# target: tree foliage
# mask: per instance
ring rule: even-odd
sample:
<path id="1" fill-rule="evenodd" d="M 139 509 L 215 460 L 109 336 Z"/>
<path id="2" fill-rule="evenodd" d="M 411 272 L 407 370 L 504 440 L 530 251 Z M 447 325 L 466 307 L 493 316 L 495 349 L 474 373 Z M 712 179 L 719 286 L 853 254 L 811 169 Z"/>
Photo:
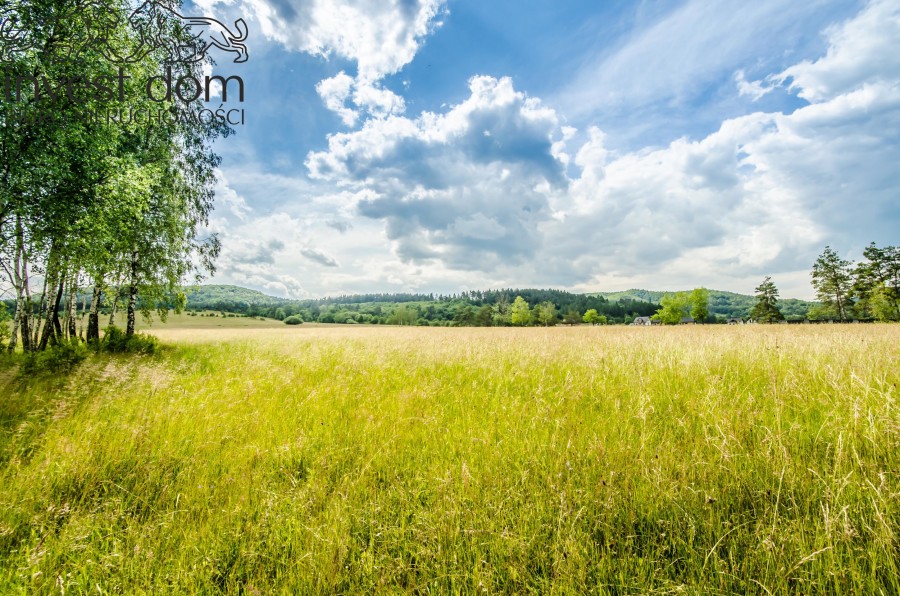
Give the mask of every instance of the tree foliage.
<path id="1" fill-rule="evenodd" d="M 534 312 L 534 317 L 535 321 L 544 326 L 554 326 L 558 321 L 556 309 L 555 305 L 549 301 L 545 301 L 535 307 Z"/>
<path id="2" fill-rule="evenodd" d="M 701 323 L 705 322 L 709 316 L 709 291 L 705 288 L 696 288 L 691 293 L 689 297 L 690 307 L 690 316 L 694 322 Z"/>
<path id="3" fill-rule="evenodd" d="M 577 310 L 573 308 L 569 308 L 563 316 L 562 323 L 568 325 L 574 325 L 579 324 L 583 321 L 583 317 Z"/>
<path id="4" fill-rule="evenodd" d="M 135 51 L 143 42 L 127 21 L 133 6 L 124 0 L 25 0 L 14 3 L 16 34 L 30 41 L 27 46 L 3 52 L 3 75 L 16 81 L 14 96 L 5 96 L 0 110 L 0 263 L 16 294 L 13 334 L 8 349 L 42 350 L 59 341 L 78 338 L 76 322 L 78 293 L 92 287 L 87 339 L 99 338 L 99 309 L 103 295 L 123 298 L 128 311 L 127 337 L 133 335 L 136 310 L 148 315 L 156 308 L 163 318 L 170 307 L 184 304 L 181 288 L 191 275 L 211 270 L 219 248 L 215 236 L 201 237 L 212 207 L 214 173 L 220 159 L 211 149 L 213 140 L 232 131 L 220 121 L 172 117 L 173 104 L 157 105 L 145 95 L 144 82 L 165 72 L 202 79 L 203 62 L 167 63 L 164 47 L 137 55 Z M 172 17 L 155 23 L 165 34 L 189 44 L 188 32 Z M 169 116 L 122 122 L 120 115 L 153 109 Z M 193 112 L 203 106 L 200 98 L 177 105 L 181 111 Z M 71 81 L 108 82 L 105 94 L 96 84 L 74 85 Z M 137 56 L 134 60 L 114 62 L 109 56 Z M 97 43 L 98 26 L 104 33 L 102 43 Z M 87 300 L 81 301 L 83 318 Z"/>
<path id="5" fill-rule="evenodd" d="M 768 275 L 764 280 L 756 289 L 757 302 L 752 309 L 750 314 L 752 319 L 756 321 L 769 323 L 784 320 L 784 316 L 778 307 L 778 299 L 779 293 L 774 283 Z"/>
<path id="6" fill-rule="evenodd" d="M 813 286 L 819 299 L 825 307 L 833 311 L 841 321 L 847 321 L 852 287 L 851 262 L 841 259 L 838 255 L 830 246 L 826 246 L 823 252 L 814 263 L 811 274 Z"/>
<path id="7" fill-rule="evenodd" d="M 418 318 L 418 311 L 406 304 L 402 304 L 396 308 L 391 316 L 387 320 L 387 324 L 398 325 L 405 325 L 410 326 L 415 325 Z M 335 322 L 339 322 L 336 319 Z"/>
<path id="8" fill-rule="evenodd" d="M 872 243 L 862 252 L 865 260 L 855 266 L 852 292 L 853 296 L 856 301 L 855 308 L 857 315 L 863 318 L 871 317 L 883 321 L 900 321 L 900 248 L 892 246 L 881 248 Z"/>
<path id="9" fill-rule="evenodd" d="M 511 314 L 510 318 L 513 325 L 522 326 L 531 324 L 532 320 L 532 313 L 528 304 L 522 296 L 517 296 L 515 299 L 511 309 Z"/>
<path id="10" fill-rule="evenodd" d="M 687 292 L 678 292 L 674 294 L 667 294 L 662 297 L 659 310 L 652 317 L 665 325 L 673 325 L 681 323 L 683 319 L 687 314 L 690 308 L 689 295 Z"/>

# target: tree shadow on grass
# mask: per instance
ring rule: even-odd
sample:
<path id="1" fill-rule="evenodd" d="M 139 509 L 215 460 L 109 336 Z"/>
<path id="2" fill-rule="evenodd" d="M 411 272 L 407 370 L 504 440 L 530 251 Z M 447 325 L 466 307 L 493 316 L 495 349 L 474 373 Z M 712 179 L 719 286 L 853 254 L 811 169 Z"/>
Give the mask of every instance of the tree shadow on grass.
<path id="1" fill-rule="evenodd" d="M 176 348 L 160 344 L 154 339 L 152 353 L 128 352 L 110 352 L 99 347 L 82 344 L 59 344 L 41 353 L 29 354 L 3 352 L 0 356 L 0 417 L 0 476 L 11 459 L 26 463 L 40 447 L 42 438 L 55 421 L 80 409 L 96 392 L 96 388 L 125 378 L 145 364 L 161 361 Z M 112 379 L 110 373 L 112 367 L 122 379 Z"/>

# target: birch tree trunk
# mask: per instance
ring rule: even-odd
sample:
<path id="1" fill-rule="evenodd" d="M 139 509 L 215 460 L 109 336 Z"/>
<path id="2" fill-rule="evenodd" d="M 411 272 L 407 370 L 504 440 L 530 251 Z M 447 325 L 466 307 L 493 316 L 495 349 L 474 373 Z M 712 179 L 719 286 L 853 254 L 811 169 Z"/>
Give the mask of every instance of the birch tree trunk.
<path id="1" fill-rule="evenodd" d="M 79 319 L 78 334 L 81 341 L 85 341 L 84 336 L 85 328 L 84 330 L 85 315 L 87 312 L 87 295 L 86 290 L 82 296 L 81 310 Z"/>
<path id="2" fill-rule="evenodd" d="M 135 311 L 137 292 L 137 277 L 138 255 L 137 251 L 133 251 L 131 257 L 131 273 L 129 291 L 129 296 L 127 312 L 127 318 L 126 337 L 132 336 L 135 331 Z"/>
<path id="3" fill-rule="evenodd" d="M 69 290 L 69 303 L 68 326 L 68 336 L 70 340 L 77 337 L 76 321 L 77 307 L 77 297 L 75 285 L 75 278 L 73 277 L 71 286 Z"/>
<path id="4" fill-rule="evenodd" d="M 40 331 L 44 317 L 45 306 L 48 288 L 48 278 L 45 274 L 43 288 L 38 307 L 36 320 L 34 321 L 33 330 L 32 349 L 39 349 Z"/>
<path id="5" fill-rule="evenodd" d="M 31 333 L 31 320 L 33 312 L 33 305 L 30 292 L 28 272 L 27 253 L 24 248 L 24 243 L 23 232 L 20 225 L 18 232 L 18 242 L 22 249 L 21 256 L 21 281 L 24 291 L 25 299 L 24 306 L 20 321 L 20 326 L 23 351 L 28 352 L 33 351 L 33 345 Z"/>
<path id="6" fill-rule="evenodd" d="M 24 304 L 24 297 L 23 299 L 21 288 L 17 288 L 16 308 L 13 321 L 12 332 L 7 349 L 10 353 L 14 352 L 17 346 L 17 342 L 21 317 Z"/>
<path id="7" fill-rule="evenodd" d="M 59 284 L 51 315 L 51 319 L 53 324 L 53 329 L 56 341 L 62 340 L 63 332 L 60 320 L 59 313 L 60 307 L 62 303 L 62 299 L 64 295 L 65 279 L 64 275 L 61 275 L 59 279 Z"/>
<path id="8" fill-rule="evenodd" d="M 22 312 L 24 308 L 24 293 L 21 285 L 20 266 L 20 262 L 18 250 L 13 264 L 16 293 L 16 305 L 11 336 L 8 347 L 8 352 L 13 353 L 17 346 L 17 341 L 19 333 L 19 329 Z"/>
<path id="9" fill-rule="evenodd" d="M 95 285 L 93 290 L 90 313 L 88 317 L 88 324 L 86 340 L 89 342 L 93 340 L 99 340 L 99 310 L 101 294 L 101 288 L 99 279 L 95 281 Z"/>
<path id="10" fill-rule="evenodd" d="M 38 350 L 41 351 L 45 350 L 52 340 L 54 344 L 59 341 L 62 331 L 58 314 L 59 307 L 62 299 L 64 287 L 63 275 L 58 275 L 58 288 L 54 300 L 47 300 L 47 307 L 46 318 L 44 326 L 44 331 L 40 339 Z M 57 285 L 55 279 L 52 287 Z"/>
<path id="11" fill-rule="evenodd" d="M 117 288 L 112 301 L 109 320 L 109 325 L 112 326 L 115 324 L 115 317 L 117 309 L 119 297 L 119 289 Z"/>
<path id="12" fill-rule="evenodd" d="M 16 307 L 13 322 L 12 332 L 8 347 L 8 352 L 12 353 L 16 350 L 21 317 L 24 306 L 24 288 L 22 282 L 21 268 L 22 264 L 22 245 L 20 233 L 21 231 L 21 220 L 17 215 L 16 222 L 16 245 L 13 263 L 13 282 L 16 292 Z M 23 344 L 28 343 L 23 340 Z"/>

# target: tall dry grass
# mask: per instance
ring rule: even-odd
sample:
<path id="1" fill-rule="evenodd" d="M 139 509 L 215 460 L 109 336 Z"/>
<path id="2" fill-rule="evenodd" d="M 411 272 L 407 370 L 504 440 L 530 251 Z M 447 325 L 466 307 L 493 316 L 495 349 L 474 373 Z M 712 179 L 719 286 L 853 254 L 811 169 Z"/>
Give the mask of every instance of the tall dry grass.
<path id="1" fill-rule="evenodd" d="M 900 434 L 897 394 L 900 330 L 898 326 L 768 327 L 691 328 L 455 329 L 344 328 L 156 331 L 173 348 L 149 359 L 97 356 L 66 377 L 20 377 L 11 369 L 0 377 L 0 591 L 204 592 L 639 593 L 898 593 Z"/>

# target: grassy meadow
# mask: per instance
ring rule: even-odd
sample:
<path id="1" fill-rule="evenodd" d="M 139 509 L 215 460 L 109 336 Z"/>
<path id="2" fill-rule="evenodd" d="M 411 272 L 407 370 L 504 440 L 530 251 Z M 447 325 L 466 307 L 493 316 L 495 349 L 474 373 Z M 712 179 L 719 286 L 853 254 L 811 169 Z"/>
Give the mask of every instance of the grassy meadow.
<path id="1" fill-rule="evenodd" d="M 0 367 L 0 593 L 505 593 L 900 594 L 900 413 L 897 408 L 900 355 L 900 325 L 480 329 L 476 328 L 290 327 L 259 321 L 255 328 L 217 327 L 222 318 L 152 326 L 166 347 L 153 356 L 94 355 L 70 373 L 24 375 L 11 363 Z"/>

